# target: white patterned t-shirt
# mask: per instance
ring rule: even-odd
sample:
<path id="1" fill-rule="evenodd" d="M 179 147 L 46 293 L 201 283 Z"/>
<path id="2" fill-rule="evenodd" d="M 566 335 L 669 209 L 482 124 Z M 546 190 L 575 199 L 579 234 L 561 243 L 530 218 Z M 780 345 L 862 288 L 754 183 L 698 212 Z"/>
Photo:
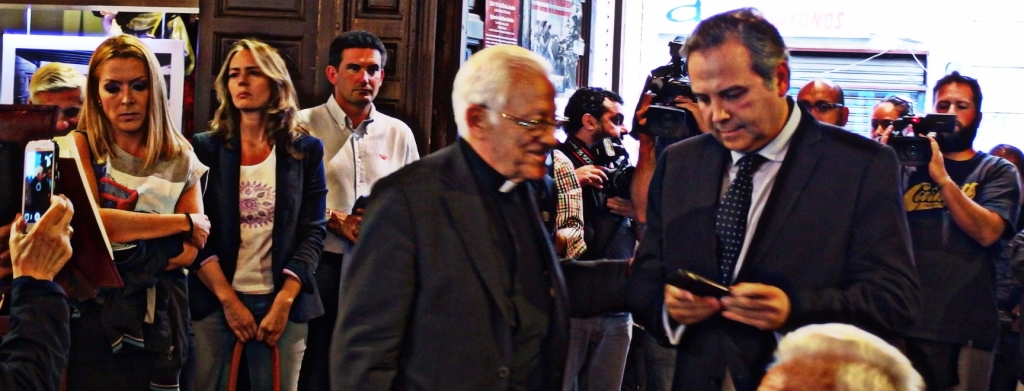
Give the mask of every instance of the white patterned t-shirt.
<path id="1" fill-rule="evenodd" d="M 240 226 L 241 239 L 236 270 L 233 277 L 232 286 L 236 291 L 246 294 L 265 294 L 274 292 L 271 249 L 276 197 L 276 168 L 277 164 L 276 147 L 274 147 L 269 155 L 263 162 L 250 166 L 240 166 L 239 198 Z"/>
<path id="2" fill-rule="evenodd" d="M 209 168 L 200 162 L 191 149 L 186 149 L 176 158 L 165 161 L 158 161 L 148 168 L 143 168 L 143 160 L 132 155 L 119 148 L 116 144 L 112 144 L 112 150 L 101 172 L 96 173 L 99 183 L 100 202 L 101 207 L 147 213 L 174 214 L 176 206 L 183 193 L 197 183 Z M 121 244 L 112 242 L 112 249 L 119 250 L 135 247 L 133 243 Z"/>

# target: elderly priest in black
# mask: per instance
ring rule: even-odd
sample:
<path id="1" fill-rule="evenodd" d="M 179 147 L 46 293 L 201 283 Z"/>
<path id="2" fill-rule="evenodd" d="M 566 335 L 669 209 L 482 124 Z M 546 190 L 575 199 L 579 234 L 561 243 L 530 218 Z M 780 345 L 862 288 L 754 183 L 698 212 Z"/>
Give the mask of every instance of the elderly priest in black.
<path id="1" fill-rule="evenodd" d="M 453 100 L 460 137 L 459 141 L 381 180 L 373 189 L 360 240 L 342 274 L 339 312 L 331 358 L 332 390 L 553 390 L 561 388 L 568 338 L 570 307 L 574 315 L 591 315 L 625 303 L 622 288 L 627 268 L 625 261 L 558 264 L 542 215 L 552 217 L 553 211 L 542 212 L 537 199 L 552 192 L 545 161 L 555 143 L 555 90 L 548 77 L 551 67 L 536 54 L 515 46 L 495 46 L 477 53 L 463 65 L 455 79 Z M 566 292 L 578 289 L 594 293 L 571 298 Z"/>

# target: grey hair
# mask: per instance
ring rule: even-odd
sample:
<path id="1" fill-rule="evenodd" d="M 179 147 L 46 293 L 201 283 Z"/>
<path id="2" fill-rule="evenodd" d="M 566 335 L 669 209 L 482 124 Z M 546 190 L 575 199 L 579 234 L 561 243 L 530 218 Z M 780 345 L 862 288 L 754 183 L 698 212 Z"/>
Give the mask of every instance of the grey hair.
<path id="1" fill-rule="evenodd" d="M 86 79 L 84 75 L 74 68 L 66 64 L 57 62 L 52 62 L 39 67 L 32 76 L 29 83 L 30 102 L 36 102 L 36 94 L 42 92 L 56 92 L 74 89 L 80 90 L 80 103 L 84 102 Z"/>
<path id="2" fill-rule="evenodd" d="M 553 68 L 542 56 L 521 47 L 512 45 L 497 45 L 485 49 L 475 54 L 461 66 L 455 78 L 452 95 L 452 102 L 459 135 L 466 138 L 469 131 L 466 115 L 466 111 L 471 104 L 485 105 L 496 109 L 504 106 L 509 93 L 520 76 L 530 73 L 538 73 L 548 76 Z M 496 118 L 493 114 L 489 118 Z"/>
<path id="3" fill-rule="evenodd" d="M 692 35 L 688 38 L 683 50 L 686 58 L 695 52 L 717 47 L 732 39 L 738 39 L 750 53 L 753 71 L 763 79 L 769 86 L 775 79 L 774 70 L 780 63 L 789 61 L 789 54 L 784 42 L 777 28 L 766 20 L 762 14 L 756 8 L 742 8 L 715 15 L 699 23 Z"/>
<path id="4" fill-rule="evenodd" d="M 849 324 L 831 323 L 805 326 L 787 335 L 780 341 L 775 355 L 776 361 L 773 366 L 779 365 L 791 360 L 805 359 L 814 360 L 834 360 L 836 368 L 835 379 L 836 390 L 869 390 L 924 391 L 923 379 L 913 367 L 908 359 L 897 349 L 880 338 Z"/>

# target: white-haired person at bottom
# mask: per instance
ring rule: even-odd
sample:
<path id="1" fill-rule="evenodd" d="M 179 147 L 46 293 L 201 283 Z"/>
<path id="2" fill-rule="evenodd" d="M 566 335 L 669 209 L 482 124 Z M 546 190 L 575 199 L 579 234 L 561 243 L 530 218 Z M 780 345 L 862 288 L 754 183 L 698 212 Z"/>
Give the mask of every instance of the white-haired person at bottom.
<path id="1" fill-rule="evenodd" d="M 70 224 L 74 211 L 71 202 L 62 196 L 52 196 L 50 207 L 37 223 L 27 229 L 24 220 L 19 215 L 12 224 L 0 227 L 0 266 L 0 278 L 13 274 L 11 293 L 5 300 L 11 300 L 11 328 L 0 344 L 0 390 L 58 390 L 63 370 L 67 364 L 70 345 L 69 307 L 64 290 L 52 280 L 70 258 L 72 251 L 70 241 L 71 231 Z"/>
<path id="2" fill-rule="evenodd" d="M 886 391 L 924 391 L 924 381 L 908 360 L 899 350 L 878 337 L 856 327 L 846 324 L 830 323 L 809 325 L 786 335 L 779 343 L 775 355 L 776 360 L 763 379 L 757 391 L 852 391 L 857 390 Z"/>

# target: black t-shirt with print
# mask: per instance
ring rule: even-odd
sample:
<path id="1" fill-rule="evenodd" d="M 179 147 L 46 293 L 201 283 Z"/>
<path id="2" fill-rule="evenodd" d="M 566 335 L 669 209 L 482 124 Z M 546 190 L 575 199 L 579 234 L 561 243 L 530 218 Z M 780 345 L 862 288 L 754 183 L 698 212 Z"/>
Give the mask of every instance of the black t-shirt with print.
<path id="1" fill-rule="evenodd" d="M 998 319 L 995 300 L 995 258 L 1000 250 L 999 242 L 990 246 L 983 246 L 966 234 L 953 219 L 928 171 L 927 166 L 904 168 L 904 204 L 908 214 L 916 265 L 920 277 L 922 305 L 915 327 L 908 335 L 915 337 L 947 342 L 968 344 L 981 349 L 990 349 L 994 347 L 998 334 Z M 1019 211 L 1020 189 L 1015 166 L 1003 159 L 982 152 L 967 161 L 945 160 L 946 171 L 967 196 L 982 207 L 999 215 L 1007 225 L 1004 234 L 1012 237 Z"/>

